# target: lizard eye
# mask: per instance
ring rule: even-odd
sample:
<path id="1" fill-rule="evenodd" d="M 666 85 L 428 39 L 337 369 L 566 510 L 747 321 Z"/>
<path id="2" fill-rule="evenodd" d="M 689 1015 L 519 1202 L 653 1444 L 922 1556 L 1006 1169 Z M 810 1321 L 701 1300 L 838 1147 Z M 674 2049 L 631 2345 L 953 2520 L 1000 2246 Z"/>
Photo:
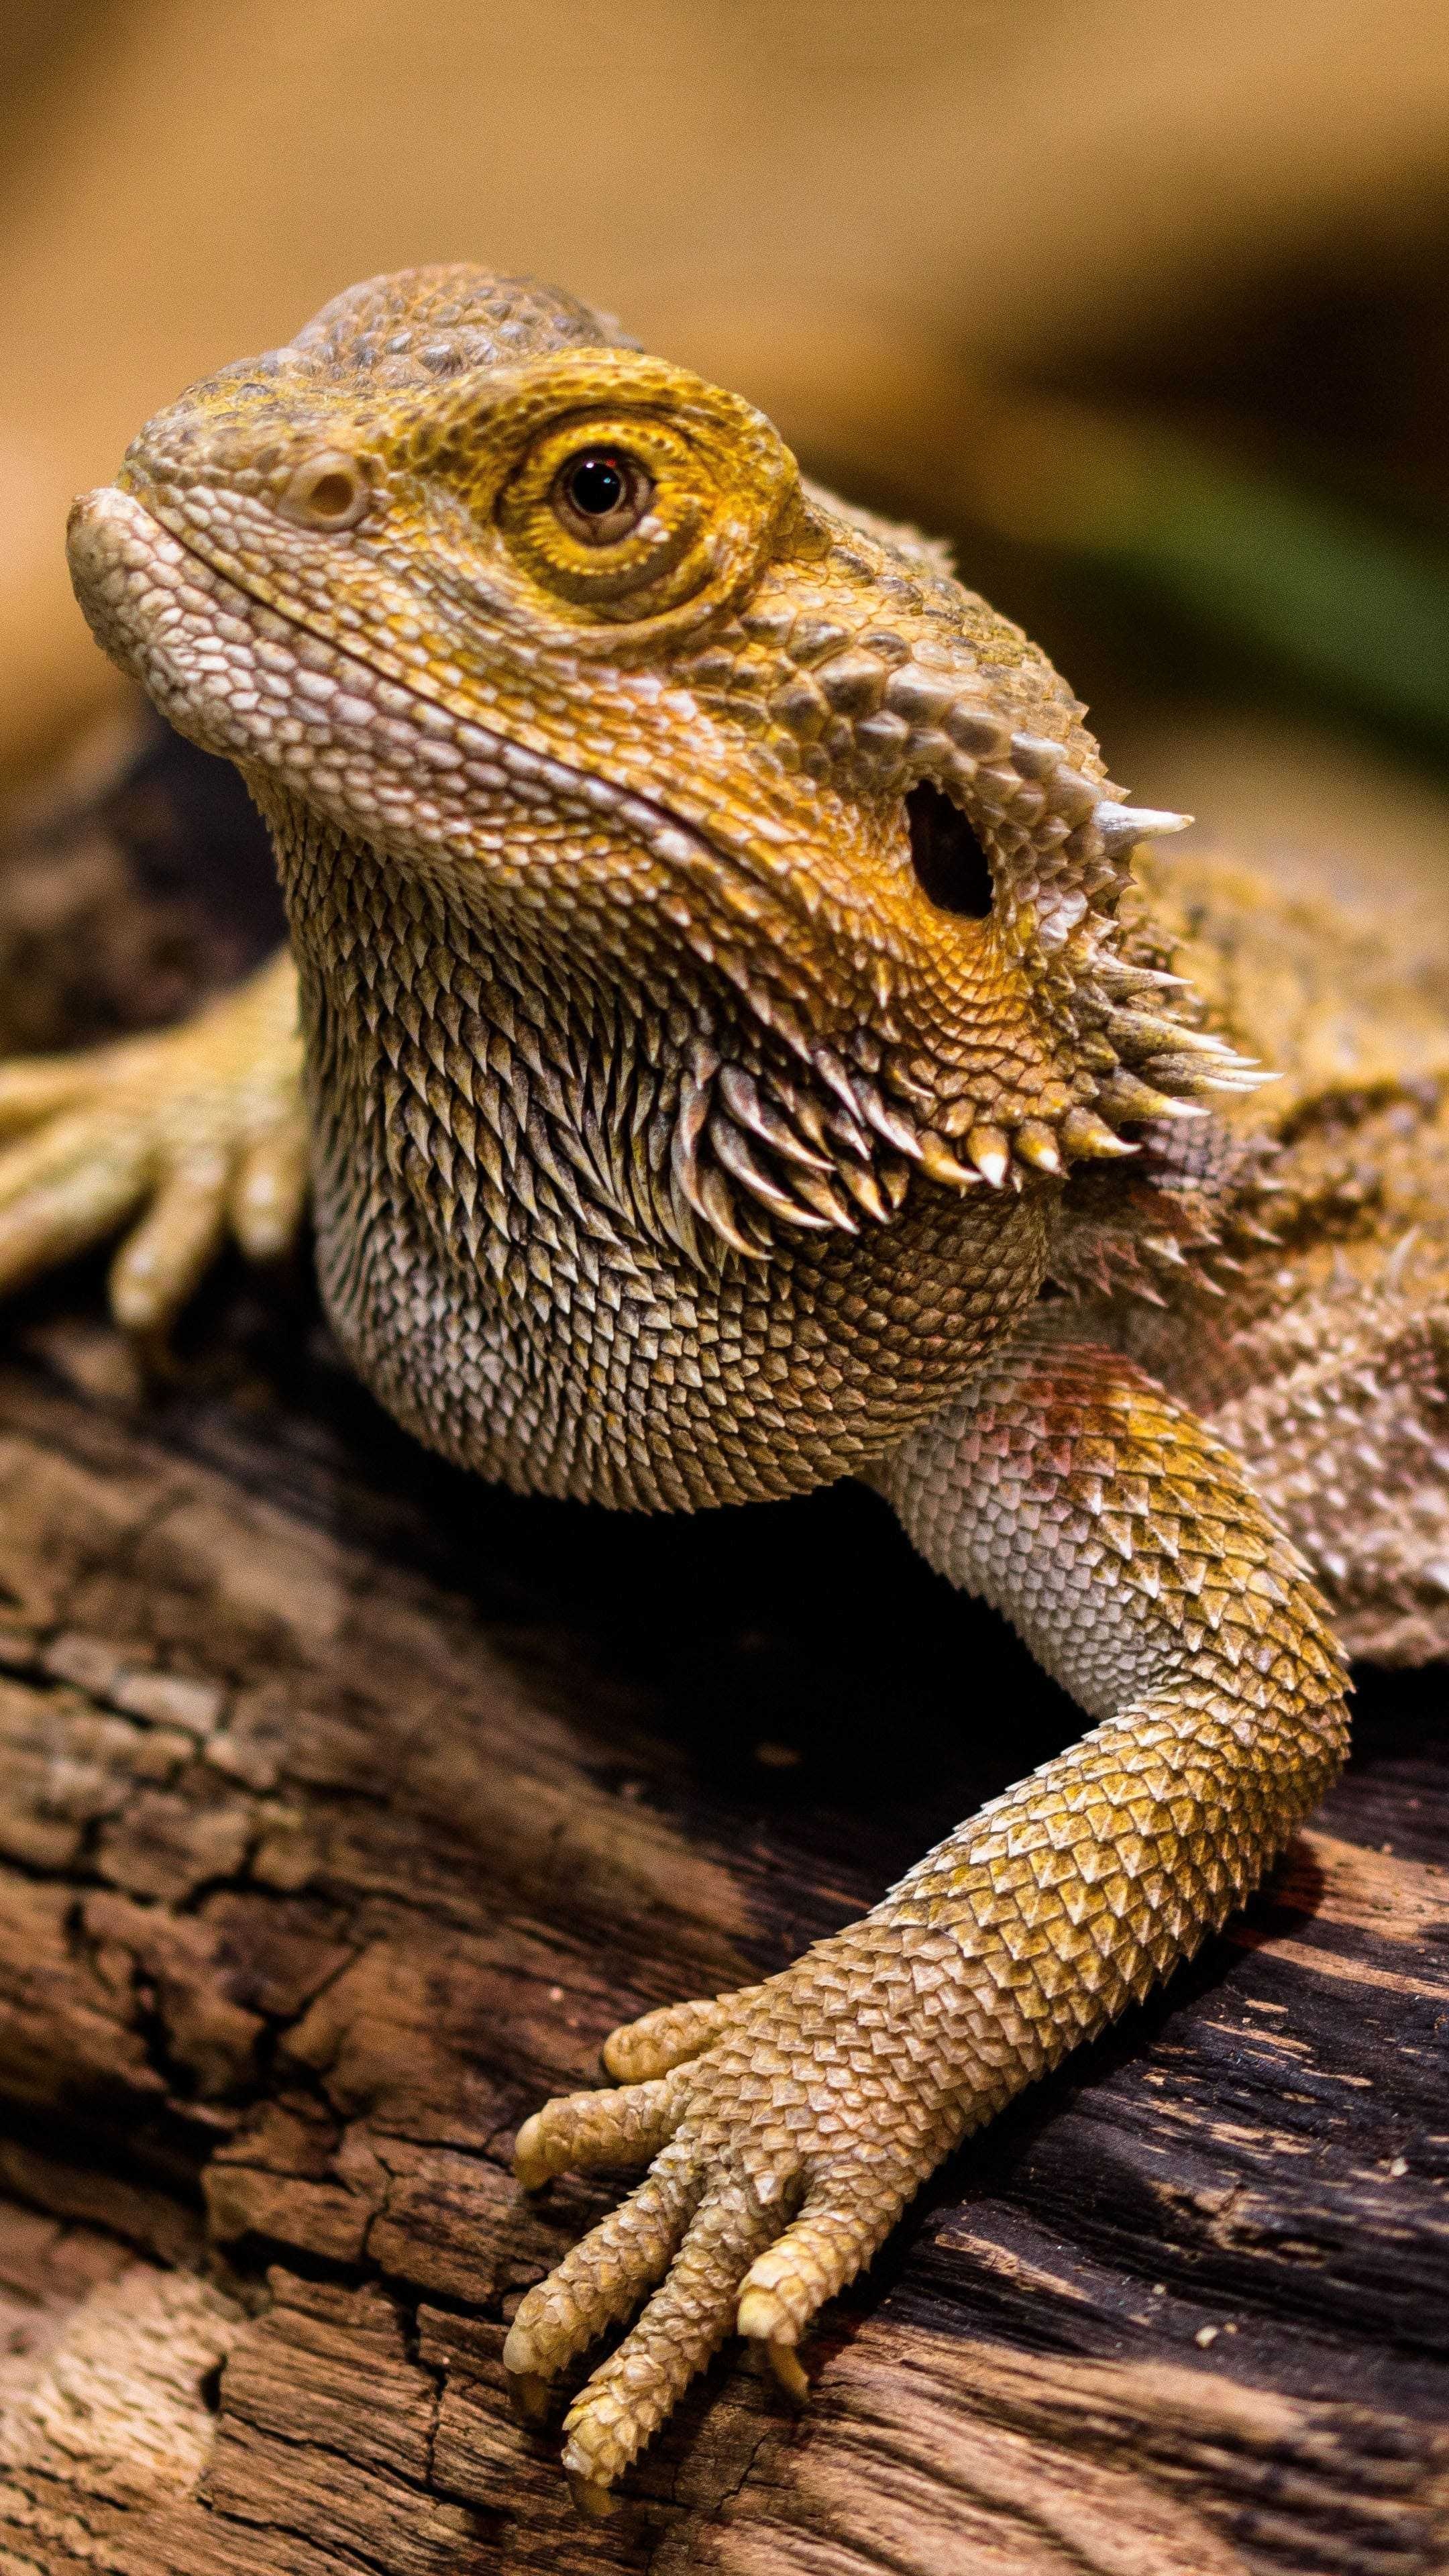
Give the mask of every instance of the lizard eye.
<path id="1" fill-rule="evenodd" d="M 630 620 L 669 608 L 704 586 L 714 568 L 724 497 L 705 448 L 693 443 L 670 421 L 656 416 L 581 419 L 575 414 L 546 427 L 525 451 L 493 502 L 497 523 L 506 544 L 532 580 L 551 594 L 605 619 Z"/>
<path id="2" fill-rule="evenodd" d="M 588 448 L 566 459 L 555 476 L 551 496 L 553 509 L 568 532 L 588 545 L 607 546 L 630 534 L 640 524 L 653 494 L 653 483 L 638 461 L 620 449 Z"/>
<path id="3" fill-rule="evenodd" d="M 341 451 L 323 451 L 304 460 L 293 472 L 275 504 L 280 515 L 296 526 L 312 531 L 335 532 L 355 527 L 367 509 L 370 496 L 366 479 L 355 459 Z"/>

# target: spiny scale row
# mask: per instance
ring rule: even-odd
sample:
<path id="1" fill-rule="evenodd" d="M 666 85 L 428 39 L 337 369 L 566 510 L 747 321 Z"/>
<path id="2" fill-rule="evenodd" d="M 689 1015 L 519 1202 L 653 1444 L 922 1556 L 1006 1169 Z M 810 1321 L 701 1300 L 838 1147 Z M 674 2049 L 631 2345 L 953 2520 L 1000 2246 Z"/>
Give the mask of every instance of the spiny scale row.
<path id="1" fill-rule="evenodd" d="M 751 1258 L 768 1254 L 772 1237 L 738 1206 L 738 1191 L 762 1215 L 802 1231 L 858 1231 L 862 1219 L 886 1224 L 902 1205 L 912 1167 L 949 1188 L 1021 1186 L 1021 1167 L 1062 1178 L 1073 1161 L 1124 1156 L 1137 1150 L 1093 1108 L 1079 1101 L 1052 1117 L 1027 1116 L 1008 1126 L 978 1112 L 973 1103 L 950 1102 L 932 1125 L 916 1123 L 892 1094 L 821 1046 L 811 1052 L 816 1086 L 776 1062 L 751 1073 L 697 1044 L 684 1080 L 671 1151 L 671 1169 L 680 1197 L 715 1233 Z M 1174 1028 L 1183 1050 L 1171 1067 L 1173 1078 L 1200 1091 L 1243 1088 L 1262 1077 L 1210 1037 Z M 1102 1084 L 1098 1101 L 1117 1116 L 1138 1121 L 1205 1114 L 1196 1102 L 1159 1092 L 1121 1064 Z M 1179 1259 L 1176 1242 L 1166 1232 L 1149 1247 L 1166 1265 Z M 1135 1043 L 1156 1043 L 1156 1030 L 1136 1014 Z"/>

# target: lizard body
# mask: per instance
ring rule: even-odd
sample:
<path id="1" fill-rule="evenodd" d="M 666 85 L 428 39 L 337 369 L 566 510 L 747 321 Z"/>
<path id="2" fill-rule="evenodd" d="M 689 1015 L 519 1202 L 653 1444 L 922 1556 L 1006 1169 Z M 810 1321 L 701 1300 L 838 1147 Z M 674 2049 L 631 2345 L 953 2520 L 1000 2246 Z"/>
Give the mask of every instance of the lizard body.
<path id="1" fill-rule="evenodd" d="M 327 1308 L 359 1371 L 403 1422 L 451 1458 L 520 1487 L 634 1507 L 692 1509 L 867 1474 L 938 1568 L 1001 1606 L 1098 1723 L 1091 1734 L 951 1835 L 870 1914 L 756 1989 L 651 2015 L 608 2043 L 616 2089 L 548 2105 L 519 2135 L 523 2180 L 579 2164 L 650 2165 L 646 2181 L 523 2302 L 505 2354 L 524 2404 L 658 2282 L 640 2321 L 572 2403 L 565 2459 L 581 2503 L 596 2509 L 696 2368 L 736 2324 L 798 2385 L 797 2339 L 952 2144 L 1197 1945 L 1261 1873 L 1331 1777 L 1345 1745 L 1342 1654 L 1303 1544 L 1361 1644 L 1411 1657 L 1446 1646 L 1443 1048 L 1431 1003 L 1419 1063 L 1316 1040 L 1308 972 L 1288 1109 L 1264 1112 L 1243 1054 L 1279 1013 L 1244 990 L 1245 908 L 1209 883 L 1193 912 L 1169 875 L 1144 903 L 1131 853 L 1178 818 L 1135 813 L 1111 791 L 1077 703 L 1028 640 L 952 579 L 932 545 L 819 494 L 750 406 L 644 354 L 572 299 L 456 267 L 374 281 L 338 299 L 286 349 L 222 372 L 147 426 L 113 485 L 76 504 L 71 567 L 97 636 L 186 733 L 238 761 L 273 831 L 297 965 L 284 960 L 189 1029 L 85 1058 L 0 1072 L 0 1123 L 34 1132 L 0 1158 L 0 1280 L 20 1277 L 146 1208 L 113 1274 L 122 1318 L 155 1325 L 188 1289 L 228 1224 L 263 1251 L 296 1226 L 307 1132 Z M 1335 1436 L 1348 1378 L 1372 1422 Z M 1334 1497 L 1376 1498 L 1357 1544 Z M 1174 969 L 1200 954 L 1209 1009 Z"/>

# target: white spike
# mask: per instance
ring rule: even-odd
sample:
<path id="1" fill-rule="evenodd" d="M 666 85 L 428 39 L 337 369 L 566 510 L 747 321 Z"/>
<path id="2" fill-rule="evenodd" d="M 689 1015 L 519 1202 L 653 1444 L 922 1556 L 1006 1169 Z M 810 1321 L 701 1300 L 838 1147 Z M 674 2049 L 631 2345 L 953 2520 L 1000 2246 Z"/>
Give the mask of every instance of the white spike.
<path id="1" fill-rule="evenodd" d="M 1188 827 L 1195 818 L 1189 815 L 1163 810 L 1133 808 L 1110 799 L 1103 799 L 1096 806 L 1091 819 L 1103 836 L 1109 855 L 1115 855 L 1143 841 L 1176 833 Z"/>

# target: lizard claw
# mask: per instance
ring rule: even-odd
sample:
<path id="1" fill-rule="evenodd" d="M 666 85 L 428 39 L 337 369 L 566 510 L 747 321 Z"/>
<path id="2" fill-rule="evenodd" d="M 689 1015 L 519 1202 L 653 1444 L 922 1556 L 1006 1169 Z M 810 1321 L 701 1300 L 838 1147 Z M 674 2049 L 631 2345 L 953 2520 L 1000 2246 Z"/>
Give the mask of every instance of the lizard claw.
<path id="1" fill-rule="evenodd" d="M 750 2321 L 752 2294 L 747 2292 L 742 2298 L 737 2316 L 737 2329 L 742 2337 L 760 2336 L 763 2340 L 772 2370 L 779 2386 L 792 2403 L 802 2407 L 809 2401 L 810 2383 L 793 2343 L 771 2335 Z"/>
<path id="2" fill-rule="evenodd" d="M 566 2472 L 566 2482 L 571 2500 L 582 2518 L 595 2521 L 606 2520 L 617 2511 L 617 2502 L 607 2486 L 589 2476 Z"/>
<path id="3" fill-rule="evenodd" d="M 521 2370 L 508 2373 L 508 2394 L 519 2419 L 532 2427 L 546 2421 L 550 2408 L 550 2382 L 543 2375 Z"/>

